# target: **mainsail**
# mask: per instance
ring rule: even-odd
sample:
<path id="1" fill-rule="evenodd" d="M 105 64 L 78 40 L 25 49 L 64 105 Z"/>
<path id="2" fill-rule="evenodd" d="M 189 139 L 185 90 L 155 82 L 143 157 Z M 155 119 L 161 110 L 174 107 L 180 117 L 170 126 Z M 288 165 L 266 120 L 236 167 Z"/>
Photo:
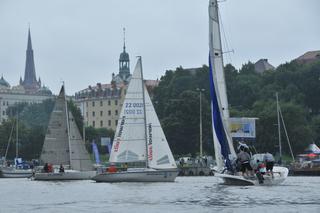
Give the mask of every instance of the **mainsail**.
<path id="1" fill-rule="evenodd" d="M 70 165 L 70 160 L 68 131 L 67 118 L 65 106 L 65 93 L 64 86 L 62 86 L 59 95 L 56 99 L 54 107 L 52 112 L 50 118 L 42 150 L 41 154 L 40 159 L 42 163 L 48 163 L 56 165 L 64 164 L 65 165 Z"/>
<path id="2" fill-rule="evenodd" d="M 148 167 L 157 169 L 168 168 L 176 168 L 175 162 L 167 141 L 146 88 L 143 81 L 142 74 L 142 67 L 141 58 L 139 58 L 131 79 L 124 101 L 119 120 L 116 132 L 110 157 L 110 162 L 125 162 L 148 161 Z"/>
<path id="3" fill-rule="evenodd" d="M 89 171 L 93 169 L 91 160 L 81 136 L 72 114 L 67 107 L 67 103 L 65 97 L 65 91 L 63 85 L 56 100 L 55 105 L 50 118 L 40 159 L 42 163 L 49 163 L 55 165 L 70 165 L 72 169 L 82 171 Z"/>
<path id="4" fill-rule="evenodd" d="M 221 41 L 219 20 L 218 5 L 217 0 L 210 0 L 209 5 L 209 57 L 210 79 L 210 88 L 212 100 L 211 101 L 212 114 L 213 130 L 213 134 L 215 153 L 217 165 L 220 170 L 224 167 L 224 160 L 226 160 L 226 166 L 231 168 L 230 161 L 230 154 L 234 156 L 236 155 L 233 147 L 232 140 L 229 132 L 228 125 L 229 114 L 225 80 L 223 66 L 222 48 Z"/>
<path id="5" fill-rule="evenodd" d="M 146 161 L 146 153 L 145 130 L 144 119 L 143 102 L 141 66 L 141 62 L 142 61 L 138 60 L 127 90 L 118 122 L 117 128 L 115 134 L 111 152 L 109 162 L 129 162 Z"/>

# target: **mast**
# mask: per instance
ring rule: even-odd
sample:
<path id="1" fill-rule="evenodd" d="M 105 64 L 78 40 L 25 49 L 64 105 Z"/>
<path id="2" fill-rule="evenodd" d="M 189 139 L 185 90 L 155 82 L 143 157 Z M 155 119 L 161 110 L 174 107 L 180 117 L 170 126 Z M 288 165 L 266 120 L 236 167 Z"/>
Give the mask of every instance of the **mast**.
<path id="1" fill-rule="evenodd" d="M 18 152 L 19 154 L 18 149 L 18 124 L 19 126 L 18 121 L 18 109 L 17 109 L 16 124 L 16 160 L 18 157 Z"/>
<path id="2" fill-rule="evenodd" d="M 141 56 L 137 56 L 140 61 L 141 74 L 142 90 L 143 105 L 144 117 L 144 124 L 145 140 L 146 156 L 146 168 L 150 167 L 149 166 L 148 157 L 148 146 L 147 135 L 147 131 L 146 114 L 145 97 L 145 90 L 143 76 L 142 64 L 142 60 Z"/>
<path id="3" fill-rule="evenodd" d="M 277 110 L 277 115 L 278 129 L 279 149 L 279 164 L 283 163 L 282 162 L 282 153 L 281 138 L 281 133 L 280 118 L 280 112 L 279 105 L 278 96 L 278 92 L 276 92 L 276 96 Z"/>
<path id="4" fill-rule="evenodd" d="M 67 126 L 68 142 L 69 148 L 69 160 L 71 169 L 72 169 L 71 160 L 71 151 L 70 136 L 70 131 L 69 116 L 67 104 L 66 93 L 64 81 L 63 82 L 64 95 L 65 103 L 65 110 L 66 114 Z"/>

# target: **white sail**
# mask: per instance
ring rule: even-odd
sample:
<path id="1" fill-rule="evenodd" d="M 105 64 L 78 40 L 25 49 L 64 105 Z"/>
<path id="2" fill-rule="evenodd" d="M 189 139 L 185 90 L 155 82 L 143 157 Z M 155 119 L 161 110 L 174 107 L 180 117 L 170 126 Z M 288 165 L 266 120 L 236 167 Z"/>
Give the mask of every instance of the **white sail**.
<path id="1" fill-rule="evenodd" d="M 80 171 L 92 171 L 93 169 L 93 165 L 88 152 L 85 146 L 85 144 L 81 136 L 78 128 L 76 124 L 73 116 L 71 112 L 69 110 L 69 133 L 70 139 L 69 137 L 71 153 L 70 156 L 71 162 L 70 164 L 72 169 Z"/>
<path id="2" fill-rule="evenodd" d="M 144 120 L 142 83 L 141 66 L 141 62 L 142 61 L 138 60 L 127 90 L 120 115 L 113 143 L 109 161 L 112 162 L 129 162 L 146 161 L 146 150 L 145 129 Z"/>
<path id="3" fill-rule="evenodd" d="M 231 155 L 236 156 L 232 141 L 230 134 L 228 122 L 229 118 L 229 113 L 227 96 L 225 79 L 223 67 L 223 54 L 222 49 L 220 32 L 219 17 L 217 0 L 210 0 L 209 7 L 209 41 L 210 57 L 209 59 L 211 63 L 213 71 L 214 90 L 216 91 L 217 99 L 220 110 L 223 125 L 224 129 Z M 223 166 L 223 162 L 221 154 L 221 147 L 218 141 L 216 133 L 213 127 L 213 134 L 215 153 L 218 168 L 221 169 Z"/>
<path id="4" fill-rule="evenodd" d="M 62 87 L 58 97 L 57 98 L 52 112 L 50 118 L 46 134 L 45 139 L 40 157 L 41 163 L 48 163 L 56 165 L 64 164 L 65 165 L 70 165 L 69 142 L 68 144 L 68 140 L 67 117 L 65 107 L 65 94 L 64 87 Z"/>
<path id="5" fill-rule="evenodd" d="M 147 136 L 148 151 L 148 155 L 149 167 L 158 169 L 171 168 L 175 168 L 177 167 L 169 146 L 164 133 L 160 124 L 160 122 L 154 108 L 147 90 L 145 87 L 145 96 L 146 114 Z"/>

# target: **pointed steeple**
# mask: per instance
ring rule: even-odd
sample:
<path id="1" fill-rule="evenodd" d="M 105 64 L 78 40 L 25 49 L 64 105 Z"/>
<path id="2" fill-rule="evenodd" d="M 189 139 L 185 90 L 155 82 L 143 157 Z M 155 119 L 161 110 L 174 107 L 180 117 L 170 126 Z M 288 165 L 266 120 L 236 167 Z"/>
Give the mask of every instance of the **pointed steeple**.
<path id="1" fill-rule="evenodd" d="M 33 52 L 31 38 L 30 28 L 29 26 L 28 33 L 28 41 L 26 53 L 26 59 L 25 70 L 24 79 L 22 83 L 22 84 L 26 90 L 30 90 L 32 91 L 36 90 L 40 88 L 40 86 L 36 79 L 36 75 L 35 68 Z"/>

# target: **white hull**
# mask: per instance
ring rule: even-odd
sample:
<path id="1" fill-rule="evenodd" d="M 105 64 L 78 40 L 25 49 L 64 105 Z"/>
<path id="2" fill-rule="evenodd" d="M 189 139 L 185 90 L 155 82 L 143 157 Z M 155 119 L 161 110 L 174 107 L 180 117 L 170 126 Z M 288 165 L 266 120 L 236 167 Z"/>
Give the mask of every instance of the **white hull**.
<path id="1" fill-rule="evenodd" d="M 63 173 L 42 173 L 44 172 L 34 174 L 34 180 L 53 181 L 74 180 L 88 180 L 95 176 L 96 175 L 96 171 L 81 171 L 71 170 L 67 170 Z"/>
<path id="2" fill-rule="evenodd" d="M 92 178 L 94 180 L 97 182 L 174 182 L 178 174 L 178 170 L 163 170 L 145 169 L 141 169 L 133 170 L 135 169 L 130 169 L 127 171 L 122 171 L 114 173 L 103 173 L 99 174 Z"/>
<path id="3" fill-rule="evenodd" d="M 28 178 L 32 176 L 33 174 L 33 170 L 31 169 L 19 169 L 8 167 L 9 168 L 3 167 L 1 168 L 0 169 L 0 177 L 3 178 Z"/>
<path id="4" fill-rule="evenodd" d="M 280 184 L 285 181 L 288 175 L 289 170 L 287 168 L 283 167 L 274 167 L 273 169 L 274 175 L 273 179 L 271 175 L 263 175 L 264 179 L 263 183 L 260 184 L 258 179 L 255 177 L 251 179 L 250 178 L 246 178 L 242 176 L 238 175 L 234 175 L 215 173 L 214 176 L 222 179 L 225 185 L 245 186 L 254 185 L 276 185 Z"/>

